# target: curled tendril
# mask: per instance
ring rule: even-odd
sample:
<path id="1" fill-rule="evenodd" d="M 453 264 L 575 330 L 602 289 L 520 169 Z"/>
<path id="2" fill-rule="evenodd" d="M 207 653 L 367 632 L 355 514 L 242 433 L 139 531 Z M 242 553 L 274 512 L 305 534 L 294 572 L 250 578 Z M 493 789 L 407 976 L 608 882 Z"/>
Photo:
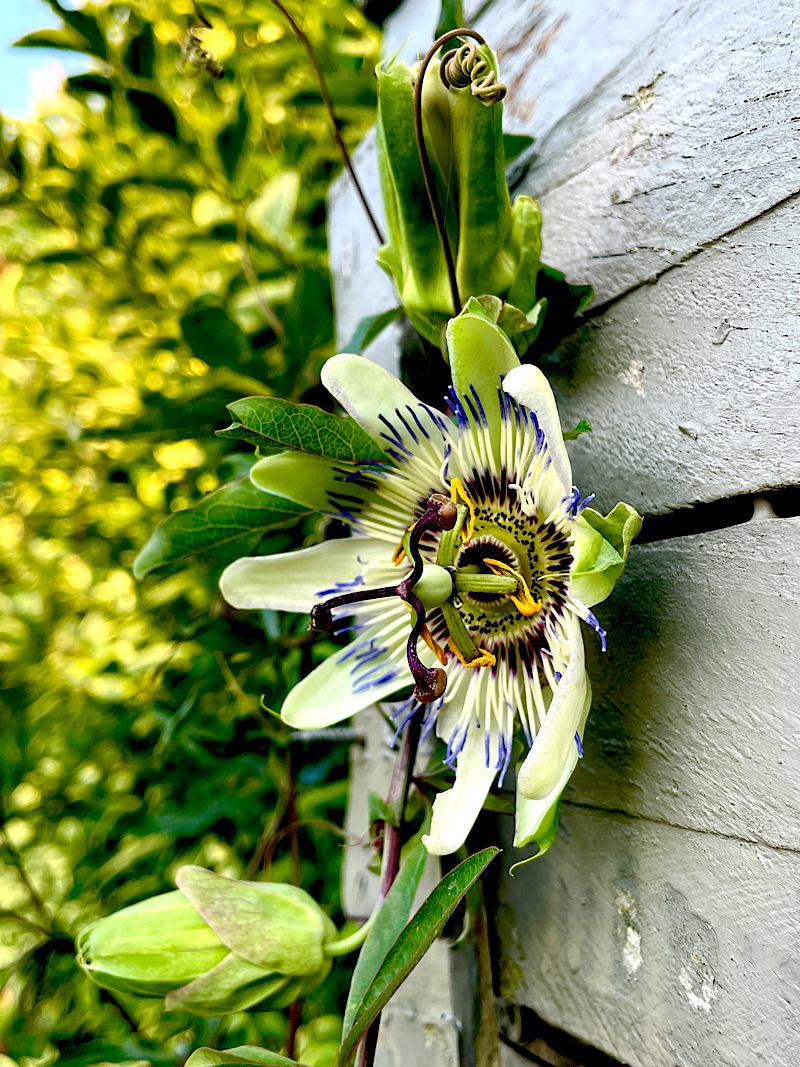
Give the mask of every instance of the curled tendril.
<path id="1" fill-rule="evenodd" d="M 478 54 L 478 46 L 473 40 L 459 47 L 456 51 L 445 56 L 440 64 L 440 72 L 443 83 L 449 89 L 460 89 L 469 86 L 472 94 L 488 106 L 492 106 L 505 98 L 508 86 L 497 81 L 496 71 Z"/>

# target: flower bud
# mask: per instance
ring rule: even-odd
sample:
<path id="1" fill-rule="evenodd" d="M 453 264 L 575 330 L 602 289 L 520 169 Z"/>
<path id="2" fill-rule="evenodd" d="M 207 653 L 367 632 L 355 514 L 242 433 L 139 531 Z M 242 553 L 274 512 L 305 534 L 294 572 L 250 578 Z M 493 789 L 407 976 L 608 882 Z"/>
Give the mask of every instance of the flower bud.
<path id="1" fill-rule="evenodd" d="M 307 892 L 290 885 L 231 880 L 192 865 L 179 868 L 175 881 L 180 889 L 138 903 L 94 923 L 82 932 L 78 941 L 78 962 L 98 985 L 118 992 L 164 997 L 166 1009 L 210 1016 L 245 1010 L 262 1003 L 265 1010 L 280 1008 L 320 985 L 331 965 L 323 947 L 336 937 L 336 928 Z"/>
<path id="2" fill-rule="evenodd" d="M 455 54 L 469 53 L 464 67 L 433 60 L 427 69 L 421 98 L 424 141 L 434 172 L 434 192 L 445 215 L 445 226 L 455 263 L 460 298 L 465 305 L 470 296 L 497 295 L 529 317 L 534 309 L 541 248 L 541 217 L 537 202 L 521 195 L 512 206 L 506 181 L 502 126 L 502 87 L 496 83 L 498 61 L 488 45 L 467 45 Z M 414 84 L 418 74 L 396 60 L 378 66 L 379 100 L 377 139 L 379 168 L 389 238 L 378 254 L 378 263 L 393 277 L 403 306 L 416 329 L 429 341 L 440 346 L 443 327 L 454 312 L 444 257 L 427 195 L 414 129 Z M 492 82 L 486 95 L 479 90 L 479 83 Z M 528 331 L 523 349 L 535 336 Z"/>

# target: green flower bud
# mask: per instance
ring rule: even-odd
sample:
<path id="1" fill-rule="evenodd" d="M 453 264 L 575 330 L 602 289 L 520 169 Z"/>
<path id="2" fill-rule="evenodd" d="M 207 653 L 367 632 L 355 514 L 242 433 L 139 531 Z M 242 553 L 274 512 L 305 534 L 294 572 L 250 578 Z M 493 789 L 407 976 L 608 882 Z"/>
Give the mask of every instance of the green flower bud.
<path id="1" fill-rule="evenodd" d="M 533 321 L 541 323 L 542 315 L 534 312 L 541 248 L 541 217 L 537 202 L 521 195 L 512 207 L 506 181 L 502 126 L 502 86 L 497 83 L 497 60 L 490 47 L 471 43 L 450 54 L 442 70 L 440 57 L 433 60 L 426 71 L 422 95 L 422 114 L 425 143 L 434 171 L 434 192 L 443 211 L 462 304 L 472 296 L 494 295 L 513 305 L 531 319 L 518 346 L 524 348 L 534 339 Z M 379 98 L 377 137 L 379 171 L 387 221 L 388 241 L 378 252 L 378 262 L 394 279 L 402 304 L 413 324 L 426 339 L 440 346 L 442 328 L 454 312 L 445 261 L 428 198 L 414 132 L 414 84 L 418 74 L 399 61 L 378 66 Z"/>
<path id="2" fill-rule="evenodd" d="M 98 985 L 118 992 L 164 997 L 166 1009 L 210 1016 L 245 1010 L 262 1003 L 266 1010 L 282 1007 L 317 988 L 331 967 L 324 947 L 336 937 L 336 928 L 307 892 L 290 885 L 230 880 L 195 866 L 182 866 L 176 874 L 178 890 L 132 905 L 87 927 L 78 939 L 78 962 Z"/>

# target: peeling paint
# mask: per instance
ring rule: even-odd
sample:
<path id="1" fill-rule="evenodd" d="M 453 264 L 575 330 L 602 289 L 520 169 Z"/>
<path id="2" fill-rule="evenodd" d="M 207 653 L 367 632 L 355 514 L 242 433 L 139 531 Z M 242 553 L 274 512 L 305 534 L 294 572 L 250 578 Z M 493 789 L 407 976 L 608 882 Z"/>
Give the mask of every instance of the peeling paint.
<path id="1" fill-rule="evenodd" d="M 631 360 L 626 370 L 617 374 L 617 379 L 624 384 L 632 387 L 641 398 L 645 398 L 644 379 L 644 363 L 638 360 Z"/>
<path id="2" fill-rule="evenodd" d="M 625 939 L 622 949 L 622 962 L 628 978 L 633 979 L 642 964 L 641 934 L 634 923 L 636 916 L 636 906 L 630 894 L 625 892 L 620 892 L 615 900 L 618 913 L 625 927 Z"/>
<path id="3" fill-rule="evenodd" d="M 705 971 L 702 976 L 699 994 L 695 992 L 694 984 L 692 978 L 689 965 L 681 969 L 678 980 L 684 990 L 689 1004 L 695 1009 L 710 1013 L 711 1009 L 711 1003 L 717 996 L 715 988 L 716 984 L 714 977 Z"/>

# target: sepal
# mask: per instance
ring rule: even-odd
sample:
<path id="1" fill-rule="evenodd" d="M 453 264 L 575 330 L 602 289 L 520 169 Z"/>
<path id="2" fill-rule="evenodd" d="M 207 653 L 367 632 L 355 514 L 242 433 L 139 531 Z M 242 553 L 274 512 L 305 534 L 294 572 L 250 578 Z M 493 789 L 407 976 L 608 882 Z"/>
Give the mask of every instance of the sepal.
<path id="1" fill-rule="evenodd" d="M 641 530 L 642 518 L 630 505 L 620 502 L 606 517 L 591 508 L 585 508 L 575 523 L 574 565 L 571 574 L 570 594 L 585 606 L 590 607 L 606 599 L 624 570 L 631 543 Z"/>

